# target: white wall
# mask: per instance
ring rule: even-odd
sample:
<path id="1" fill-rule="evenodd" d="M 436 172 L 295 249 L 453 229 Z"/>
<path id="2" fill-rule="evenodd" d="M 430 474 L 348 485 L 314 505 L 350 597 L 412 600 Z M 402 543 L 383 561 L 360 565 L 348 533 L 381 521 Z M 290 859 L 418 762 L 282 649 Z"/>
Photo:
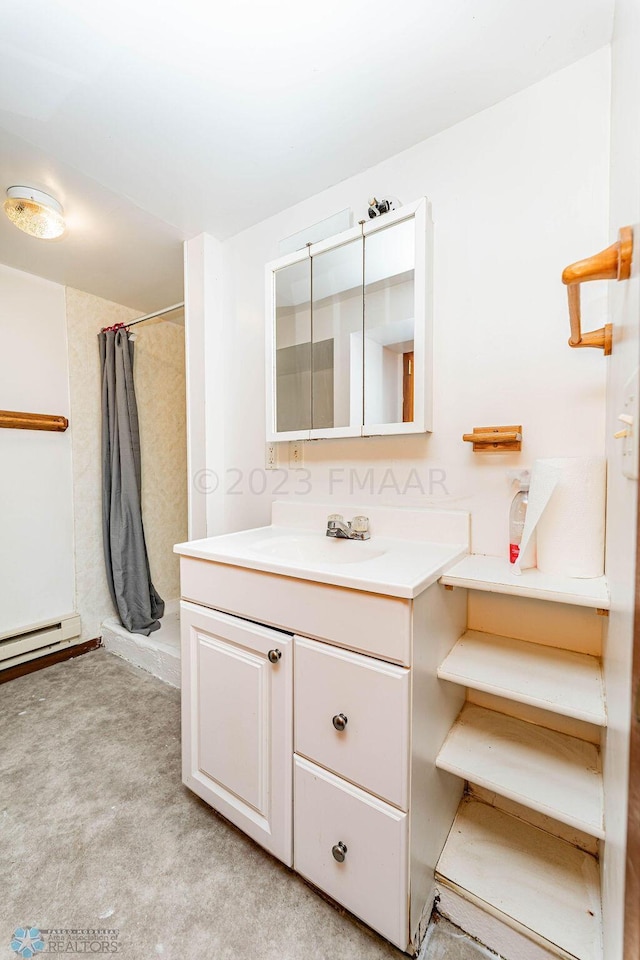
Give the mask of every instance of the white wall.
<path id="1" fill-rule="evenodd" d="M 604 859 L 605 960 L 621 960 L 622 955 L 629 730 L 631 715 L 631 665 L 633 626 L 637 483 L 624 477 L 621 470 L 621 440 L 613 440 L 613 433 L 621 427 L 616 418 L 623 410 L 626 381 L 637 370 L 640 359 L 639 341 L 640 311 L 640 112 L 640 7 L 636 0 L 616 0 L 612 64 L 610 239 L 616 239 L 619 227 L 629 224 L 634 225 L 635 237 L 632 279 L 626 282 L 608 284 L 614 333 L 613 353 L 607 364 L 609 375 L 607 405 L 607 452 L 609 460 L 607 534 L 607 573 L 610 582 L 612 602 L 605 656 L 608 714 L 607 746 L 605 760 L 605 817 L 607 837 Z M 638 405 L 636 392 L 635 418 L 638 423 Z"/>
<path id="2" fill-rule="evenodd" d="M 23 627 L 69 614 L 75 611 L 71 430 L 62 433 L 0 429 L 0 635 L 18 631 Z M 69 375 L 68 371 L 64 288 L 58 284 L 0 265 L 0 409 L 69 416 Z"/>
<path id="3" fill-rule="evenodd" d="M 202 234 L 184 243 L 185 311 L 185 349 L 187 406 L 188 539 L 197 539 L 205 536 L 208 530 L 217 531 L 222 528 L 224 507 L 223 488 L 207 476 L 208 451 L 221 474 L 224 470 L 225 400 L 226 335 L 221 312 L 223 275 L 221 243 L 209 234 Z"/>
<path id="4" fill-rule="evenodd" d="M 225 279 L 224 330 L 219 325 L 219 309 L 205 301 L 208 453 L 206 465 L 228 492 L 209 519 L 209 534 L 268 523 L 271 493 L 277 481 L 283 485 L 278 496 L 308 490 L 311 499 L 327 499 L 333 491 L 341 500 L 395 502 L 472 509 L 474 550 L 494 554 L 506 553 L 508 507 L 512 493 L 506 478 L 506 467 L 529 464 L 535 456 L 602 454 L 604 439 L 604 399 L 606 364 L 599 351 L 569 351 L 566 292 L 559 279 L 564 265 L 603 247 L 608 237 L 609 79 L 610 53 L 608 47 L 536 85 L 385 162 L 291 208 L 225 242 L 223 249 Z M 434 305 L 435 309 L 435 427 L 431 436 L 311 442 L 305 445 L 307 475 L 267 474 L 267 491 L 260 494 L 264 461 L 264 337 L 265 319 L 264 264 L 277 256 L 277 241 L 349 205 L 358 219 L 365 216 L 369 196 L 397 195 L 406 203 L 426 194 L 432 202 L 435 225 Z M 522 455 L 474 455 L 460 436 L 476 425 L 523 423 L 524 443 Z M 607 295 L 594 284 L 584 295 L 586 328 L 601 326 Z M 374 494 L 350 489 L 349 469 L 363 470 L 373 466 Z M 225 358 L 222 382 L 219 376 L 221 350 Z M 223 439 L 218 428 L 221 416 L 225 425 Z"/>

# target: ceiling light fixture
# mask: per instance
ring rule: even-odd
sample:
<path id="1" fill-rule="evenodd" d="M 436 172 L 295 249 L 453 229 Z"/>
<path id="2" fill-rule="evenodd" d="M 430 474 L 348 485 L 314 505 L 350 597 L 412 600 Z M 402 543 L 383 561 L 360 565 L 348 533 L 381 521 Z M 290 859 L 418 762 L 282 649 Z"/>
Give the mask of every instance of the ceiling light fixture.
<path id="1" fill-rule="evenodd" d="M 13 186 L 6 189 L 7 198 L 4 203 L 4 211 L 11 222 L 18 228 L 31 236 L 41 239 L 54 239 L 62 235 L 65 230 L 65 224 L 62 206 L 52 197 L 42 192 L 26 186 Z"/>

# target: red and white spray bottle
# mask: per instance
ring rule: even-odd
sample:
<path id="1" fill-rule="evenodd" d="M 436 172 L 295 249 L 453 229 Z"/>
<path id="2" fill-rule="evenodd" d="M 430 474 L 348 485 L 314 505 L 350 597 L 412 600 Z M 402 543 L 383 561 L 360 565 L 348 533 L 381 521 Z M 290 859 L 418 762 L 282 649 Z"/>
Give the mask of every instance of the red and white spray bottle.
<path id="1" fill-rule="evenodd" d="M 519 556 L 528 503 L 530 480 L 530 470 L 524 469 L 510 472 L 510 478 L 518 483 L 518 490 L 512 501 L 509 514 L 509 559 L 511 564 L 515 564 Z"/>

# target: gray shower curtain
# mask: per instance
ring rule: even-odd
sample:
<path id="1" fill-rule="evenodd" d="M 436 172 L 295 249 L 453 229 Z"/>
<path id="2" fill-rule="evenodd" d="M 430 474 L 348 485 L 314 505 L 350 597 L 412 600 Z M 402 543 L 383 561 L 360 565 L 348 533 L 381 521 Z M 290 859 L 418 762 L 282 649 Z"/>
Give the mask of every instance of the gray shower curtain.
<path id="1" fill-rule="evenodd" d="M 123 625 L 130 631 L 147 635 L 160 628 L 159 619 L 164 615 L 164 603 L 152 584 L 144 534 L 141 505 L 141 466 L 139 424 L 133 377 L 134 345 L 125 329 L 99 333 L 99 343 L 102 377 L 102 474 L 103 542 L 107 579 L 112 599 Z"/>

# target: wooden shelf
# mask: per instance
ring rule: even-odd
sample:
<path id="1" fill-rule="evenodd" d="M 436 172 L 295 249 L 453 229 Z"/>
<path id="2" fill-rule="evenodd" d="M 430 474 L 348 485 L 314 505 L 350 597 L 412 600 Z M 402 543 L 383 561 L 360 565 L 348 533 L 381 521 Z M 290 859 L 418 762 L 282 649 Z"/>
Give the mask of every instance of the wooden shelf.
<path id="1" fill-rule="evenodd" d="M 606 726 L 606 714 L 600 661 L 595 657 L 528 642 L 470 630 L 458 642 L 438 670 L 438 678 L 601 726 Z"/>
<path id="2" fill-rule="evenodd" d="M 598 838 L 604 838 L 603 815 L 603 789 L 599 749 L 593 744 L 468 703 L 461 712 L 438 755 L 436 765 L 440 768 Z"/>
<path id="3" fill-rule="evenodd" d="M 609 610 L 610 598 L 606 577 L 583 579 L 563 577 L 544 573 L 537 569 L 526 570 L 520 575 L 514 574 L 512 566 L 506 559 L 480 555 L 468 555 L 449 569 L 441 578 L 442 584 L 472 589 L 514 595 L 550 601 Z"/>
<path id="4" fill-rule="evenodd" d="M 461 805 L 437 866 L 436 878 L 443 897 L 448 888 L 512 928 L 555 953 L 559 950 L 579 960 L 602 960 L 602 932 L 599 867 L 595 857 L 540 829 L 478 801 L 465 800 Z"/>

